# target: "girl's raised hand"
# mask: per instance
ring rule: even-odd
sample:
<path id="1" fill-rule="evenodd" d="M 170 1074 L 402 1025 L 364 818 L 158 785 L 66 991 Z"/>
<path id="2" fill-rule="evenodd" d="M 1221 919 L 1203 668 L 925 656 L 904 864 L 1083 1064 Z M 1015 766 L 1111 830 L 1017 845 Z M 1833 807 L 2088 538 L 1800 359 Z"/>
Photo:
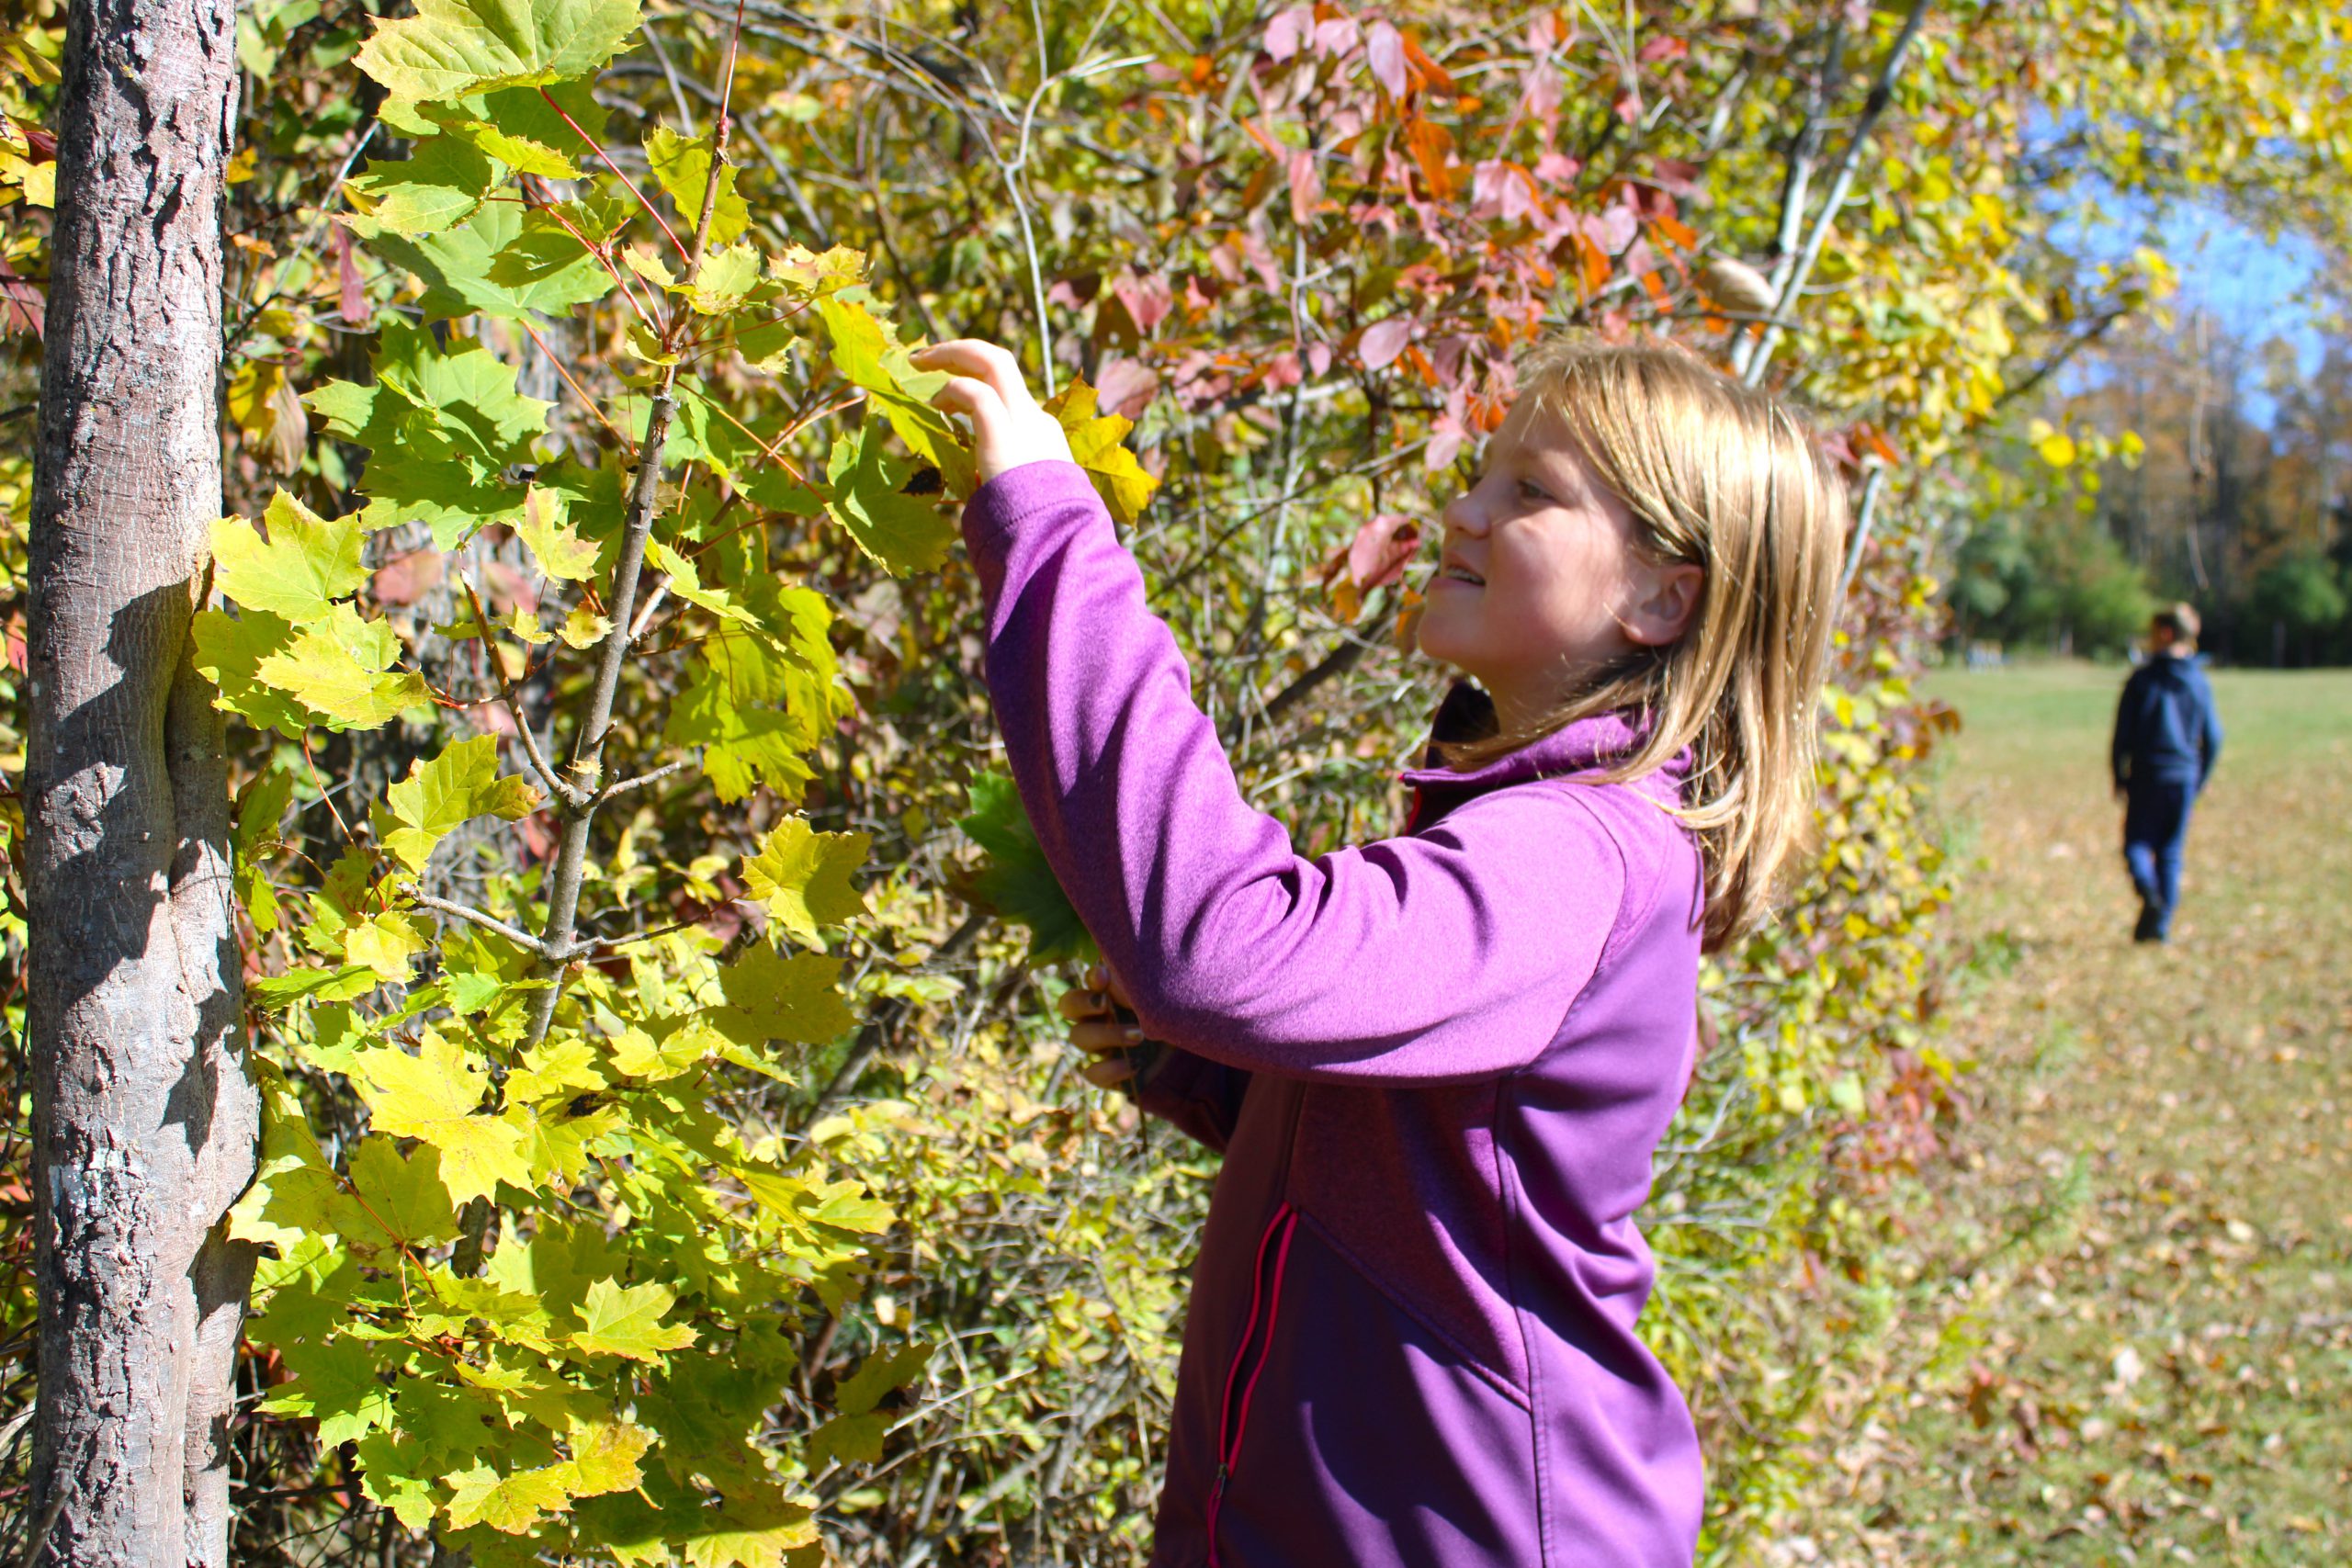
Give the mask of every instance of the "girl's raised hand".
<path id="1" fill-rule="evenodd" d="M 1106 968 L 1099 965 L 1089 968 L 1082 987 L 1065 991 L 1058 1003 L 1060 1012 L 1071 1023 L 1070 1039 L 1073 1045 L 1097 1058 L 1081 1070 L 1086 1079 L 1101 1087 L 1114 1087 L 1132 1079 L 1152 1053 L 1125 994 Z"/>
<path id="2" fill-rule="evenodd" d="M 966 416 L 972 423 L 978 479 L 984 483 L 1011 469 L 1031 462 L 1051 459 L 1070 460 L 1070 449 L 1060 423 L 1035 402 L 1012 355 L 1001 346 L 978 340 L 961 338 L 922 348 L 910 356 L 919 369 L 947 371 L 952 378 L 931 400 L 936 408 Z"/>

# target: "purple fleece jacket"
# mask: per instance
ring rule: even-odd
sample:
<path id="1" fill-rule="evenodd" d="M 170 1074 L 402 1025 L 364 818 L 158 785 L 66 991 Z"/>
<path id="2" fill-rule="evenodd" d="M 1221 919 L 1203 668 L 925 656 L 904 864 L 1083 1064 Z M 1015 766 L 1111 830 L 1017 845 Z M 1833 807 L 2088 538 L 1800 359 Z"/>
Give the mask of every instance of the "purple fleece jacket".
<path id="1" fill-rule="evenodd" d="M 1170 633 L 1148 608 L 1143 581 L 1081 469 L 1058 460 L 1024 465 L 981 487 L 964 513 L 964 531 L 988 600 L 987 677 L 1019 788 L 1049 860 L 1152 1037 L 1172 1046 L 1141 1096 L 1147 1107 L 1226 1153 L 1192 1284 L 1154 1568 L 1689 1568 L 1701 1519 L 1702 1468 L 1686 1404 L 1634 1330 L 1655 1269 L 1634 1217 L 1692 1066 L 1703 881 L 1694 840 L 1660 805 L 1680 788 L 1679 770 L 1610 786 L 1590 774 L 1634 738 L 1615 717 L 1589 719 L 1475 772 L 1409 772 L 1419 802 L 1408 834 L 1309 860 L 1241 795 Z"/>

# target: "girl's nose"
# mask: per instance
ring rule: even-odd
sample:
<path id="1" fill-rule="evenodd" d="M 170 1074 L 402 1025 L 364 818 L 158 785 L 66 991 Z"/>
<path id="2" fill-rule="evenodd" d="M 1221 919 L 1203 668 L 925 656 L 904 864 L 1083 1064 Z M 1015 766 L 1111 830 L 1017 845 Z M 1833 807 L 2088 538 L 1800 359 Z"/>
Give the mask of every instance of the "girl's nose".
<path id="1" fill-rule="evenodd" d="M 1477 499 L 1477 487 L 1473 487 L 1455 495 L 1445 506 L 1442 514 L 1442 520 L 1448 532 L 1481 536 L 1487 531 L 1483 509 Z"/>

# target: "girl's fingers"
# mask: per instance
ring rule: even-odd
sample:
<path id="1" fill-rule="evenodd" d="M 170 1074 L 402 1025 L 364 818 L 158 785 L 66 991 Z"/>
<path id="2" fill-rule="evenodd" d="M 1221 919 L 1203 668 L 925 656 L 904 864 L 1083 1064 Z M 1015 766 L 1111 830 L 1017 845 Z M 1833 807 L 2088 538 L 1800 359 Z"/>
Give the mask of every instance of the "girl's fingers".
<path id="1" fill-rule="evenodd" d="M 1132 997 L 1104 964 L 1089 965 L 1083 982 L 1088 990 L 1103 994 L 1119 1008 L 1133 1011 Z"/>
<path id="2" fill-rule="evenodd" d="M 933 406 L 953 413 L 960 413 L 971 420 L 977 432 L 992 423 L 1003 421 L 1008 412 L 1002 400 L 989 383 L 964 376 L 955 376 L 944 384 L 930 400 Z"/>
<path id="3" fill-rule="evenodd" d="M 1075 1021 L 1109 1018 L 1115 1010 L 1113 1001 L 1099 989 L 1072 988 L 1064 992 L 1057 1003 L 1057 1010 L 1065 1020 Z"/>
<path id="4" fill-rule="evenodd" d="M 1018 411 L 1035 406 L 1018 363 L 1011 352 L 1000 345 L 977 339 L 956 339 L 918 350 L 911 357 L 919 368 L 947 371 L 958 377 L 977 378 L 992 389 L 1006 408 Z"/>
<path id="5" fill-rule="evenodd" d="M 1090 1020 L 1072 1023 L 1069 1034 L 1071 1044 L 1093 1055 L 1125 1051 L 1144 1043 L 1145 1035 L 1139 1025 L 1110 1020 Z"/>
<path id="6" fill-rule="evenodd" d="M 1135 1069 L 1129 1062 L 1115 1057 L 1091 1063 L 1081 1068 L 1081 1076 L 1097 1087 L 1112 1088 L 1133 1077 Z"/>

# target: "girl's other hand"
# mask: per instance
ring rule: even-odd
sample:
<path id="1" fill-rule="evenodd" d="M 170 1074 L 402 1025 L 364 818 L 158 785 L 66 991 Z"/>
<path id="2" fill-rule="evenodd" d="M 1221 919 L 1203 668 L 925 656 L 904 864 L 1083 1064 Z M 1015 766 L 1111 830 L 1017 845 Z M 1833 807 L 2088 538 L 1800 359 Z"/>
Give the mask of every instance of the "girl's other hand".
<path id="1" fill-rule="evenodd" d="M 952 378 L 931 399 L 934 407 L 966 416 L 972 423 L 978 479 L 983 483 L 1026 463 L 1049 459 L 1070 460 L 1070 446 L 1057 420 L 1035 402 L 1012 355 L 1001 345 L 963 338 L 919 349 L 910 357 L 918 369 L 948 371 Z"/>
<path id="2" fill-rule="evenodd" d="M 1077 1048 L 1097 1058 L 1082 1069 L 1082 1077 L 1100 1087 L 1114 1087 L 1134 1078 L 1138 1066 L 1136 1052 L 1148 1043 L 1126 994 L 1106 969 L 1098 964 L 1087 970 L 1082 987 L 1065 991 L 1058 1003 L 1060 1013 L 1071 1023 L 1070 1041 Z"/>

